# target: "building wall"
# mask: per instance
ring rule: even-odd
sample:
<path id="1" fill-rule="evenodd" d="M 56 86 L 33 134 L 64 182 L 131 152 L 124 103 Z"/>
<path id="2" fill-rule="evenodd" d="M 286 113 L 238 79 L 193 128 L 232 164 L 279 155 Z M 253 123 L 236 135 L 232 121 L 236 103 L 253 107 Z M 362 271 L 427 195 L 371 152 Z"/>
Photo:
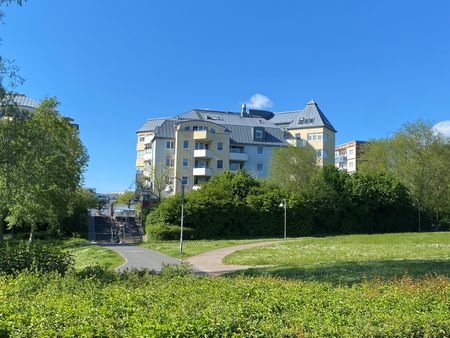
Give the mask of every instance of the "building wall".
<path id="1" fill-rule="evenodd" d="M 318 158 L 319 165 L 323 166 L 335 163 L 335 132 L 325 127 L 318 127 L 316 128 L 311 128 L 293 129 L 289 130 L 289 133 L 294 136 L 300 134 L 300 138 L 305 141 L 309 144 L 316 150 L 326 150 L 328 156 L 325 159 L 324 157 Z M 326 143 L 323 139 L 321 140 L 308 140 L 308 134 L 317 134 L 320 133 L 326 133 L 328 136 Z"/>
<path id="2" fill-rule="evenodd" d="M 358 163 L 360 158 L 361 152 L 361 147 L 366 142 L 360 141 L 353 141 L 340 145 L 335 148 L 335 152 L 336 160 L 335 165 L 338 169 L 348 171 L 346 172 L 353 173 L 358 170 Z M 341 161 L 342 157 L 346 157 L 344 161 Z"/>
<path id="3" fill-rule="evenodd" d="M 230 134 L 226 131 L 224 127 L 214 123 L 206 121 L 186 121 L 177 125 L 176 129 L 175 150 L 176 148 L 175 165 L 175 169 L 174 176 L 180 178 L 187 177 L 188 182 L 185 187 L 187 191 L 192 190 L 196 178 L 201 181 L 209 178 L 218 174 L 229 167 L 229 154 Z M 208 167 L 212 173 L 211 176 L 194 176 L 195 160 L 201 160 L 208 161 Z M 208 144 L 208 153 L 211 154 L 206 157 L 195 157 L 195 142 L 199 142 Z M 193 131 L 194 126 L 200 126 L 208 128 L 207 135 L 207 139 L 194 139 L 201 135 L 203 131 Z M 189 141 L 189 149 L 184 149 L 184 141 Z M 222 160 L 222 168 L 217 167 L 217 160 Z M 180 191 L 180 183 L 175 184 L 175 191 Z M 184 158 L 188 160 L 188 166 L 184 168 L 183 163 Z M 221 151 L 218 148 L 218 143 L 222 143 L 223 147 Z M 188 132 L 184 129 L 188 127 Z M 214 132 L 210 131 L 214 128 Z"/>
<path id="4" fill-rule="evenodd" d="M 270 161 L 275 147 L 273 146 L 261 146 L 263 149 L 263 154 L 258 154 L 258 147 L 260 146 L 254 145 L 245 145 L 244 152 L 248 154 L 248 161 L 245 162 L 244 167 L 247 172 L 256 178 L 260 178 L 267 177 L 269 174 Z M 262 165 L 262 169 L 260 172 L 258 169 L 258 163 Z"/>

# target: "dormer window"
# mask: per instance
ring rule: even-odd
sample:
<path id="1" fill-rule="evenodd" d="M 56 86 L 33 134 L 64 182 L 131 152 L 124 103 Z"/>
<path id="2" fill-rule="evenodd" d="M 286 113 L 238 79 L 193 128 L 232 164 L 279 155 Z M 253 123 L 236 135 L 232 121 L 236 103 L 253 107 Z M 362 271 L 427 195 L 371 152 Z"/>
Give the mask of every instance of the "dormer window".
<path id="1" fill-rule="evenodd" d="M 255 135 L 254 133 L 255 140 L 259 140 L 260 141 L 264 140 L 264 128 L 257 128 L 259 127 L 255 128 Z"/>
<path id="2" fill-rule="evenodd" d="M 305 118 L 304 117 L 300 117 L 298 120 L 298 125 L 301 125 L 305 123 Z"/>

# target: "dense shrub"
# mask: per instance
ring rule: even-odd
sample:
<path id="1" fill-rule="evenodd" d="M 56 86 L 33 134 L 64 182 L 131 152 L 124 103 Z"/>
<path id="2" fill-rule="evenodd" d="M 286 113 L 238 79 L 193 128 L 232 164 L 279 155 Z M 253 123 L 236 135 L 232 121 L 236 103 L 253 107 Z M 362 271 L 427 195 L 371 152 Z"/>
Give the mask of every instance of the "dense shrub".
<path id="1" fill-rule="evenodd" d="M 25 270 L 29 270 L 45 272 L 55 271 L 59 273 L 63 274 L 74 264 L 73 257 L 68 253 L 64 252 L 56 246 L 46 245 L 36 242 L 31 244 L 27 244 L 22 242 L 17 245 L 8 245 L 0 247 L 0 273 L 10 274 Z"/>
<path id="2" fill-rule="evenodd" d="M 283 236 L 283 211 L 279 203 L 286 198 L 288 206 L 287 217 L 288 236 L 298 236 L 353 233 L 399 232 L 416 230 L 416 212 L 408 192 L 404 186 L 386 175 L 378 174 L 358 174 L 350 175 L 331 166 L 319 171 L 297 191 L 289 191 L 272 184 L 255 180 L 243 171 L 233 174 L 227 171 L 213 178 L 199 190 L 187 193 L 185 197 L 185 225 L 194 229 L 196 238 L 258 237 Z M 180 195 L 166 199 L 153 211 L 147 216 L 147 226 L 150 228 L 159 224 L 180 224 Z"/>
<path id="3" fill-rule="evenodd" d="M 146 228 L 147 238 L 153 240 L 176 240 L 180 239 L 180 226 L 169 225 L 158 223 L 156 224 L 147 224 Z M 188 227 L 183 227 L 183 237 L 187 239 L 195 239 L 195 234 L 193 229 Z"/>
<path id="4" fill-rule="evenodd" d="M 429 278 L 422 281 L 413 281 L 407 278 L 391 282 L 371 281 L 349 287 L 333 287 L 328 284 L 286 281 L 272 278 L 252 277 L 218 278 L 184 276 L 172 270 L 167 276 L 141 272 L 115 274 L 111 272 L 91 271 L 90 275 L 82 276 L 72 273 L 66 275 L 23 273 L 15 277 L 0 276 L 0 335 L 14 337 L 94 337 L 333 337 L 445 337 L 450 335 L 450 318 L 447 313 L 450 300 L 450 281 L 446 278 Z"/>

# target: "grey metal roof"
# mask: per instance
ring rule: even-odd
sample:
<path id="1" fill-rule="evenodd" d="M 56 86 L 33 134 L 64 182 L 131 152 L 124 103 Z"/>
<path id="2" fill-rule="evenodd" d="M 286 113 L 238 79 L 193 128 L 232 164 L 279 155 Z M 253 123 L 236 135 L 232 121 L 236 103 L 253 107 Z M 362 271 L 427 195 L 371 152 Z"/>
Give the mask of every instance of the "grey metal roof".
<path id="1" fill-rule="evenodd" d="M 234 125 L 223 124 L 231 132 L 230 139 L 230 143 L 239 144 L 250 144 L 273 145 L 277 145 L 279 146 L 287 144 L 284 138 L 283 130 L 277 127 L 264 128 L 264 132 L 265 136 L 264 141 L 254 141 L 254 127 Z"/>
<path id="2" fill-rule="evenodd" d="M 259 144 L 279 146 L 287 144 L 286 139 L 290 139 L 290 135 L 285 134 L 285 129 L 293 129 L 317 127 L 324 126 L 334 131 L 336 131 L 329 121 L 321 111 L 315 102 L 311 100 L 304 109 L 287 112 L 276 113 L 272 119 L 268 120 L 258 116 L 242 116 L 241 113 L 202 109 L 194 109 L 179 115 L 174 118 L 162 119 L 151 119 L 146 121 L 139 131 L 153 131 L 156 137 L 167 138 L 175 138 L 175 125 L 182 121 L 207 121 L 221 125 L 230 131 L 230 142 L 236 144 Z M 254 136 L 254 129 L 258 127 L 263 127 L 265 131 L 265 137 L 264 141 L 255 141 Z M 308 123 L 298 124 L 299 118 L 303 118 Z"/>
<path id="3" fill-rule="evenodd" d="M 13 100 L 16 105 L 20 107 L 21 106 L 30 108 L 35 109 L 39 106 L 40 102 L 36 100 L 30 98 L 22 94 L 13 94 L 14 96 Z"/>
<path id="4" fill-rule="evenodd" d="M 164 118 L 160 118 L 158 119 L 150 119 L 145 122 L 142 126 L 142 127 L 138 129 L 138 132 L 146 132 L 153 131 L 158 127 L 166 120 L 168 119 Z"/>
<path id="5" fill-rule="evenodd" d="M 182 114 L 177 117 L 181 118 L 185 118 L 198 119 L 217 123 L 223 125 L 225 124 L 230 125 L 253 126 L 269 127 L 278 128 L 271 120 L 267 120 L 261 117 L 257 116 L 241 116 L 241 113 L 235 112 L 230 112 L 211 110 L 198 109 L 194 109 L 190 111 Z"/>
<path id="6" fill-rule="evenodd" d="M 303 110 L 299 110 L 287 112 L 276 113 L 274 117 L 270 120 L 279 125 L 285 125 L 289 123 L 286 128 L 289 129 L 298 129 L 305 128 L 322 127 L 326 127 L 336 132 L 336 130 L 330 122 L 322 112 L 315 101 L 311 99 Z M 299 118 L 301 118 L 310 122 L 299 125 Z"/>

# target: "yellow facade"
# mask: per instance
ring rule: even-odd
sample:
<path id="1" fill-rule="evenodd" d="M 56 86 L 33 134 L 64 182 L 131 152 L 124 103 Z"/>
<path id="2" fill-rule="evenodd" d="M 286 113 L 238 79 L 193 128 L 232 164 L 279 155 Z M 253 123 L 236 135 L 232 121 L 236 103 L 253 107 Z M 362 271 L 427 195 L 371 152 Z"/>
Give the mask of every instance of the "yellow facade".
<path id="1" fill-rule="evenodd" d="M 318 160 L 319 165 L 323 166 L 331 164 L 334 165 L 334 157 L 335 149 L 334 151 L 335 139 L 335 132 L 325 127 L 313 127 L 315 128 L 310 128 L 292 129 L 288 130 L 290 134 L 294 136 L 298 136 L 312 146 L 316 150 L 326 150 L 327 154 L 327 157 L 319 157 Z M 311 134 L 326 134 L 327 136 L 326 142 L 323 138 L 320 140 L 313 140 L 307 137 Z"/>
<path id="2" fill-rule="evenodd" d="M 176 127 L 175 138 L 175 171 L 174 176 L 179 178 L 186 177 L 188 180 L 187 189 L 193 186 L 199 186 L 202 182 L 219 173 L 229 166 L 229 153 L 230 133 L 222 126 L 212 122 L 202 121 L 187 121 L 179 123 Z M 196 160 L 208 162 L 207 168 L 194 168 Z M 208 149 L 195 149 L 195 143 L 206 144 Z M 194 127 L 200 125 L 208 128 L 208 130 L 193 130 Z M 179 191 L 181 183 L 177 182 L 175 186 L 175 191 Z M 222 160 L 222 168 L 217 168 L 217 161 Z M 183 166 L 183 160 L 188 160 L 188 166 Z M 222 145 L 222 150 L 217 149 L 220 142 Z M 186 140 L 188 143 L 188 148 L 184 148 Z"/>

